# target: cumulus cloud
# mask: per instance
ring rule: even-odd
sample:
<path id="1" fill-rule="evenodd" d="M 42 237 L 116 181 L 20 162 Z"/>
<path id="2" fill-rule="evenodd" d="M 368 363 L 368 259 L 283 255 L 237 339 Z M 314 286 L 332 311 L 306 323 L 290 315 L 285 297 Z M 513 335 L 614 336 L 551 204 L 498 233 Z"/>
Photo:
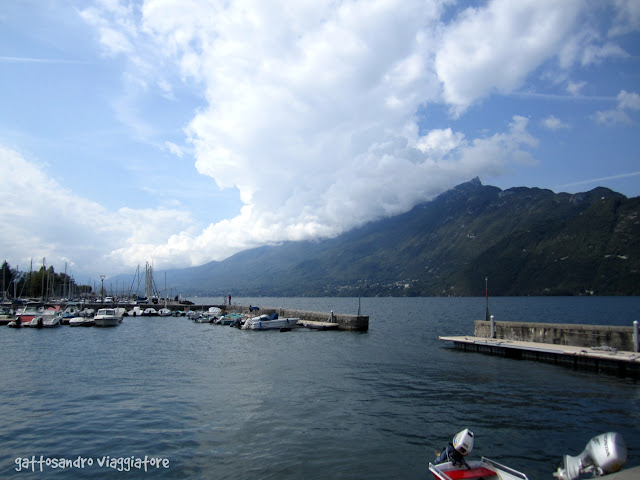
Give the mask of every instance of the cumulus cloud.
<path id="1" fill-rule="evenodd" d="M 552 130 L 557 130 L 570 128 L 568 124 L 562 121 L 553 115 L 551 115 L 543 119 L 542 123 L 545 128 Z"/>
<path id="2" fill-rule="evenodd" d="M 33 258 L 39 259 L 46 256 L 48 265 L 59 264 L 68 261 L 70 270 L 78 272 L 90 268 L 94 271 L 110 274 L 147 260 L 151 251 L 161 263 L 179 265 L 192 260 L 183 252 L 175 258 L 170 248 L 155 246 L 160 238 L 162 244 L 171 238 L 175 229 L 188 231 L 192 223 L 188 213 L 182 211 L 162 209 L 135 210 L 124 208 L 117 211 L 109 211 L 97 203 L 78 196 L 54 180 L 47 172 L 46 166 L 27 159 L 21 153 L 0 145 L 0 178 L 12 180 L 0 182 L 0 196 L 5 199 L 0 214 L 0 224 L 11 227 L 11 234 L 0 237 L 0 249 L 7 258 L 12 258 L 23 267 Z M 114 249 L 114 245 L 121 245 L 122 249 Z M 32 257 L 24 257 L 24 252 L 28 252 Z M 122 251 L 128 251 L 129 255 L 122 255 Z M 144 252 L 145 247 L 151 250 Z M 130 253 L 137 252 L 137 256 Z"/>
<path id="3" fill-rule="evenodd" d="M 568 81 L 566 89 L 571 95 L 576 96 L 580 94 L 582 89 L 586 86 L 586 82 L 582 81 L 578 82 Z"/>
<path id="4" fill-rule="evenodd" d="M 220 188 L 237 188 L 243 205 L 239 215 L 197 230 L 185 212 L 166 210 L 100 212 L 109 227 L 101 242 L 111 262 L 133 265 L 151 257 L 176 265 L 182 262 L 191 265 L 222 259 L 239 250 L 271 242 L 333 236 L 365 222 L 404 211 L 471 177 L 500 175 L 515 164 L 536 165 L 532 152 L 538 141 L 527 131 L 528 119 L 517 115 L 500 131 L 476 138 L 447 127 L 423 131 L 416 112 L 436 104 L 448 106 L 455 118 L 491 94 L 514 92 L 542 66 L 554 60 L 563 68 L 621 53 L 613 42 L 576 28 L 587 3 L 577 0 L 495 0 L 454 12 L 450 1 L 396 0 L 291 2 L 247 0 L 243 2 L 147 0 L 141 4 L 102 0 L 83 10 L 80 15 L 93 27 L 106 55 L 125 59 L 125 84 L 138 94 L 156 86 L 165 98 L 172 98 L 173 82 L 180 81 L 196 86 L 203 101 L 184 129 L 199 172 L 212 178 Z M 144 137 L 146 125 L 127 101 L 117 106 L 120 118 Z M 151 219 L 148 232 L 137 231 L 134 219 L 140 213 Z M 163 147 L 179 157 L 184 151 L 168 140 Z M 561 128 L 564 124 L 553 116 L 546 120 L 550 128 Z M 112 244 L 111 230 L 127 240 Z M 634 98 L 625 96 L 624 103 L 634 104 Z M 583 84 L 572 84 L 576 94 Z"/>
<path id="5" fill-rule="evenodd" d="M 444 99 L 452 106 L 455 113 L 460 114 L 474 102 L 493 92 L 508 93 L 521 86 L 526 77 L 548 59 L 557 54 L 559 48 L 567 39 L 577 19 L 579 2 L 573 0 L 561 2 L 550 0 L 518 1 L 498 0 L 489 3 L 485 8 L 468 8 L 444 31 L 442 48 L 436 54 L 435 63 L 436 71 L 444 86 Z"/>
<path id="6" fill-rule="evenodd" d="M 598 111 L 591 117 L 598 123 L 610 126 L 631 124 L 632 120 L 628 112 L 630 111 L 640 110 L 640 95 L 634 92 L 628 92 L 623 90 L 618 93 L 617 100 L 618 104 L 616 109 L 612 109 L 603 111 Z"/>

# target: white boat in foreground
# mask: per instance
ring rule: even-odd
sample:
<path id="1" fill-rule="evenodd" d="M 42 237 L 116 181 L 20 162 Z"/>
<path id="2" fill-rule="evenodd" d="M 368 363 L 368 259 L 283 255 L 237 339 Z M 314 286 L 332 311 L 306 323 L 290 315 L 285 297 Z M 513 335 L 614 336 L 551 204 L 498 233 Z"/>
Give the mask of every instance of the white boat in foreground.
<path id="1" fill-rule="evenodd" d="M 275 313 L 270 316 L 266 315 L 262 315 L 258 317 L 254 317 L 246 320 L 245 321 L 241 328 L 251 330 L 259 330 L 282 329 L 290 329 L 296 327 L 299 320 L 299 318 L 279 318 L 277 313 Z"/>
<path id="2" fill-rule="evenodd" d="M 529 480 L 525 474 L 502 464 L 484 457 L 477 461 L 466 461 L 465 458 L 473 447 L 473 433 L 466 429 L 457 434 L 452 441 L 433 463 L 429 463 L 429 470 L 437 480 L 456 480 L 460 479 L 493 480 Z M 562 464 L 552 476 L 560 480 L 576 480 L 584 474 L 589 474 L 593 477 L 604 477 L 619 471 L 627 461 L 627 449 L 623 438 L 619 433 L 609 432 L 597 436 L 591 439 L 582 453 L 575 457 L 564 455 Z"/>
<path id="3" fill-rule="evenodd" d="M 116 326 L 121 323 L 125 308 L 105 308 L 103 309 L 99 309 L 94 318 L 95 326 L 103 327 L 110 326 Z"/>

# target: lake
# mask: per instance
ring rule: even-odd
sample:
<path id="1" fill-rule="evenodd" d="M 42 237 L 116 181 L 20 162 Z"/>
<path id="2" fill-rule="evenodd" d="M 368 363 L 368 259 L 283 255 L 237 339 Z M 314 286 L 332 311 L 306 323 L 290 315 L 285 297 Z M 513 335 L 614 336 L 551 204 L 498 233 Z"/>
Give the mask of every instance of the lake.
<path id="1" fill-rule="evenodd" d="M 473 321 L 485 318 L 485 298 L 361 298 L 361 309 L 371 320 L 367 333 L 328 331 L 245 331 L 170 317 L 128 317 L 116 328 L 1 329 L 0 346 L 4 367 L 0 373 L 3 396 L 0 412 L 1 451 L 0 478 L 111 478 L 282 479 L 428 479 L 427 463 L 459 430 L 469 427 L 476 435 L 472 457 L 484 455 L 525 472 L 531 480 L 549 478 L 564 454 L 578 455 L 591 437 L 610 430 L 623 434 L 629 450 L 628 466 L 640 465 L 640 384 L 637 380 L 523 360 L 516 360 L 459 351 L 438 340 L 439 335 L 473 334 Z M 546 297 L 542 298 L 489 298 L 490 311 L 498 321 L 538 321 L 629 326 L 640 317 L 640 297 Z M 358 310 L 358 298 L 232 298 L 234 303 L 353 314 Z M 199 299 L 194 301 L 219 303 L 221 299 Z"/>

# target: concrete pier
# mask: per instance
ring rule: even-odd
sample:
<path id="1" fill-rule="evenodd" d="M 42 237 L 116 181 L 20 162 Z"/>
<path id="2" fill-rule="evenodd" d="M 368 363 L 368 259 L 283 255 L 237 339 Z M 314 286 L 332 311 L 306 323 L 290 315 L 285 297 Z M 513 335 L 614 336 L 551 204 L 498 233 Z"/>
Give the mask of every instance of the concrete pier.
<path id="1" fill-rule="evenodd" d="M 279 317 L 300 318 L 301 320 L 309 322 L 308 328 L 323 329 L 331 329 L 366 332 L 369 326 L 369 316 L 359 315 L 337 314 L 333 313 L 305 311 L 292 309 L 269 307 L 259 307 L 261 308 L 252 315 L 257 315 L 277 313 Z M 249 313 L 249 306 L 239 305 L 185 305 L 174 303 L 168 303 L 166 307 L 173 312 L 179 310 L 186 312 L 193 311 L 197 312 L 206 311 L 211 307 L 215 307 L 220 308 L 223 312 L 236 313 Z M 84 304 L 83 307 L 98 309 L 118 306 L 123 307 L 128 311 L 134 307 L 133 305 L 103 304 L 94 303 L 92 304 Z M 149 307 L 158 310 L 165 307 L 163 302 L 156 304 L 150 304 L 138 305 L 142 311 Z"/>
<path id="2" fill-rule="evenodd" d="M 358 331 L 368 331 L 369 321 L 369 316 L 359 315 L 337 314 L 333 313 L 304 311 L 300 310 L 282 308 L 266 307 L 260 307 L 260 310 L 255 314 L 267 314 L 278 313 L 279 317 L 299 318 L 304 321 L 314 322 L 318 328 L 322 324 L 328 324 L 326 329 L 335 328 L 339 330 Z M 227 311 L 240 313 L 249 311 L 249 306 L 232 305 L 223 307 Z M 336 328 L 330 324 L 337 324 Z"/>
<path id="3" fill-rule="evenodd" d="M 453 342 L 455 347 L 462 350 L 501 356 L 509 358 L 533 360 L 576 368 L 592 369 L 598 371 L 636 378 L 640 378 L 640 354 L 633 352 L 604 349 L 600 347 L 591 348 L 587 347 L 550 344 L 471 336 L 458 336 L 454 337 L 439 337 L 439 340 Z"/>
<path id="4" fill-rule="evenodd" d="M 573 324 L 495 321 L 492 337 L 491 322 L 487 321 L 475 321 L 474 336 L 480 337 L 515 340 L 527 342 L 588 347 L 607 347 L 625 351 L 635 351 L 634 342 L 633 327 Z"/>
<path id="5" fill-rule="evenodd" d="M 515 322 L 476 321 L 474 336 L 438 337 L 443 341 L 453 341 L 455 348 L 464 350 L 502 356 L 510 358 L 534 360 L 577 368 L 583 368 L 637 378 L 640 378 L 640 354 L 635 343 L 634 327 Z"/>

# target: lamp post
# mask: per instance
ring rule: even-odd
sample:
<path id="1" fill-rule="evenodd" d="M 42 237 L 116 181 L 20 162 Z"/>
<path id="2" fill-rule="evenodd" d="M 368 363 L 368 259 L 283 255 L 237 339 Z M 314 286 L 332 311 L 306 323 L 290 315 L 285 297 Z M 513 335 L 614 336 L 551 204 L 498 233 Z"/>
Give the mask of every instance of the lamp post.
<path id="1" fill-rule="evenodd" d="M 104 288 L 103 284 L 105 276 L 106 275 L 100 275 L 101 281 L 101 303 L 104 303 Z"/>
<path id="2" fill-rule="evenodd" d="M 489 321 L 490 319 L 489 309 L 488 298 L 488 277 L 485 277 L 485 287 L 486 307 L 486 319 L 484 320 Z"/>

